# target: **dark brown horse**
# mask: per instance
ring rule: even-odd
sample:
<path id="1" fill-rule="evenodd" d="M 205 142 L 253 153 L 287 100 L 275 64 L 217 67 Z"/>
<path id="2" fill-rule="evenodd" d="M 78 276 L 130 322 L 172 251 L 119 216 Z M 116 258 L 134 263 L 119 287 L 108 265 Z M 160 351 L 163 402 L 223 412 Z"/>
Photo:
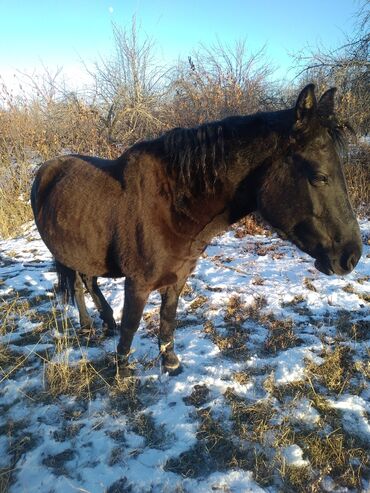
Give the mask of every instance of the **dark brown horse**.
<path id="1" fill-rule="evenodd" d="M 91 294 L 108 331 L 113 331 L 115 327 L 112 311 L 97 285 L 97 277 L 125 277 L 125 297 L 118 351 L 122 373 L 126 371 L 132 340 L 137 329 L 149 294 L 155 289 L 161 292 L 159 343 L 164 368 L 172 373 L 179 370 L 179 361 L 174 351 L 175 317 L 179 296 L 186 280 L 211 238 L 251 212 L 258 211 L 279 233 L 316 259 L 315 266 L 325 274 L 347 274 L 356 266 L 361 254 L 361 240 L 358 225 L 349 201 L 339 154 L 344 143 L 343 131 L 334 114 L 334 88 L 327 91 L 317 103 L 312 83 L 303 89 L 293 109 L 231 117 L 189 129 L 173 129 L 157 139 L 136 144 L 115 161 L 77 155 L 63 156 L 44 163 L 38 171 L 32 190 L 32 205 L 37 226 L 44 241 L 56 259 L 61 288 L 75 298 L 79 310 L 81 326 L 91 326 L 84 302 L 83 283 Z"/>

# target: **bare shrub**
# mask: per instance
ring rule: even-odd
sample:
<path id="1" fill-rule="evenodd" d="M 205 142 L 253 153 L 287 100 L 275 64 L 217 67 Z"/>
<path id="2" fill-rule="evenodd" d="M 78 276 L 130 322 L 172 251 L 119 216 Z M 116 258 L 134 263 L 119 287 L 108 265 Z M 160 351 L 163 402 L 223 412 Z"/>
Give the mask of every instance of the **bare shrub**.
<path id="1" fill-rule="evenodd" d="M 342 45 L 334 49 L 320 46 L 313 49 L 304 50 L 295 56 L 296 63 L 300 69 L 300 83 L 302 84 L 306 81 L 315 82 L 320 90 L 335 85 L 339 90 L 337 110 L 339 116 L 345 121 L 349 121 L 359 134 L 369 133 L 370 123 L 370 93 L 369 89 L 370 83 L 369 40 L 370 42 L 369 25 L 370 21 L 369 0 L 363 0 L 356 16 L 357 21 L 350 35 L 348 35 Z"/>
<path id="2" fill-rule="evenodd" d="M 262 109 L 265 104 L 269 76 L 273 71 L 270 64 L 266 61 L 263 49 L 254 54 L 248 53 L 245 41 L 239 41 L 232 47 L 225 45 L 220 41 L 213 45 L 209 46 L 202 45 L 198 50 L 194 51 L 187 61 L 181 60 L 173 72 L 171 89 L 173 93 L 168 105 L 168 117 L 171 122 L 171 126 L 193 126 L 211 120 L 218 119 L 237 114 L 246 114 Z"/>
<path id="3" fill-rule="evenodd" d="M 53 76 L 45 69 L 45 73 L 33 76 L 19 74 L 20 92 L 15 95 L 3 82 L 0 86 L 0 236 L 7 237 L 16 234 L 22 224 L 33 217 L 29 204 L 30 186 L 36 165 L 59 154 L 69 152 L 100 155 L 111 158 L 116 156 L 121 152 L 109 143 L 102 133 L 100 123 L 100 114 L 97 108 L 84 97 L 66 90 L 64 84 L 57 82 L 57 75 Z"/>
<path id="4" fill-rule="evenodd" d="M 162 119 L 161 102 L 165 91 L 163 81 L 167 71 L 158 65 L 155 56 L 153 40 L 146 36 L 142 41 L 140 37 L 140 33 L 134 16 L 130 29 L 123 29 L 117 25 L 113 24 L 114 47 L 115 51 L 111 58 L 102 60 L 96 62 L 93 70 L 87 70 L 94 80 L 94 95 L 101 114 L 100 123 L 109 142 L 122 143 L 126 146 L 133 144 L 140 139 L 154 137 L 164 129 L 165 125 Z"/>
<path id="5" fill-rule="evenodd" d="M 361 215 L 368 216 L 370 212 L 370 144 L 366 142 L 358 142 L 351 150 L 345 159 L 344 166 L 348 189 L 352 204 L 355 210 Z"/>

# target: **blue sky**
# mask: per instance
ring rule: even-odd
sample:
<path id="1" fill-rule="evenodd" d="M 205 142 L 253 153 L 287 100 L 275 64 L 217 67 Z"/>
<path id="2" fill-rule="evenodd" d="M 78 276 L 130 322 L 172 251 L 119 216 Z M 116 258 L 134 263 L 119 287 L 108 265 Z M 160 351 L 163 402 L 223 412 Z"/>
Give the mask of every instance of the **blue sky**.
<path id="1" fill-rule="evenodd" d="M 185 57 L 202 42 L 211 43 L 217 38 L 231 45 L 234 40 L 245 38 L 250 49 L 254 52 L 265 44 L 267 56 L 279 70 L 278 75 L 283 76 L 291 65 L 288 53 L 297 51 L 308 45 L 315 46 L 319 43 L 334 47 L 344 41 L 344 33 L 350 33 L 354 23 L 354 14 L 359 6 L 358 0 L 222 0 L 89 0 L 0 0 L 0 73 L 6 78 L 17 70 L 26 71 L 40 70 L 42 63 L 49 67 L 62 66 L 68 75 L 81 77 L 81 58 L 88 64 L 101 56 L 108 56 L 112 49 L 112 21 L 122 26 L 129 25 L 134 14 L 143 31 L 156 40 L 157 53 L 160 59 L 168 62 L 180 56 Z"/>

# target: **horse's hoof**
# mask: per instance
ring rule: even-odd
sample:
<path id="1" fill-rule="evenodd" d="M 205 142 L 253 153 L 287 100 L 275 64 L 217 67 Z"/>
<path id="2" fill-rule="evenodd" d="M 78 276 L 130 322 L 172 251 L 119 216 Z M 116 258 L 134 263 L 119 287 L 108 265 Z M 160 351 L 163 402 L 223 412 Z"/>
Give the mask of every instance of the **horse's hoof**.
<path id="1" fill-rule="evenodd" d="M 117 376 L 119 379 L 123 379 L 128 378 L 134 376 L 134 369 L 133 365 L 130 364 L 128 360 L 128 355 L 126 356 L 121 355 L 117 355 Z"/>
<path id="2" fill-rule="evenodd" d="M 177 356 L 174 351 L 166 351 L 162 356 L 162 364 L 164 372 L 166 372 L 171 376 L 175 376 L 181 373 L 182 372 L 182 368 L 179 360 Z"/>
<path id="3" fill-rule="evenodd" d="M 117 334 L 117 327 L 115 326 L 104 324 L 103 327 L 103 335 L 107 337 L 109 337 L 113 336 Z"/>
<path id="4" fill-rule="evenodd" d="M 135 375 L 134 369 L 132 366 L 129 365 L 124 367 L 120 366 L 118 367 L 117 372 L 117 378 L 121 380 L 124 379 L 132 377 L 136 376 Z"/>
<path id="5" fill-rule="evenodd" d="M 162 365 L 165 367 L 176 369 L 180 364 L 180 362 L 176 354 L 173 350 L 165 351 L 162 355 Z"/>
<path id="6" fill-rule="evenodd" d="M 103 332 L 104 336 L 108 337 L 111 336 L 116 335 L 117 331 L 117 325 L 115 321 L 113 319 L 112 321 L 106 322 L 103 323 Z"/>
<path id="7" fill-rule="evenodd" d="M 182 373 L 183 369 L 182 365 L 180 364 L 176 367 L 178 368 L 163 367 L 164 373 L 168 373 L 168 375 L 172 377 L 173 376 L 177 376 Z"/>

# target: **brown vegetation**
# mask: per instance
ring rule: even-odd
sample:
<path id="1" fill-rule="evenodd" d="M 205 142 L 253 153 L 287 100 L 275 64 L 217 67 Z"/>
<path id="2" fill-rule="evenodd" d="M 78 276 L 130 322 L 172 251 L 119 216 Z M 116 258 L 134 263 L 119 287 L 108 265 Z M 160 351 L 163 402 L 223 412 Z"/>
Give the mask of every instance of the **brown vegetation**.
<path id="1" fill-rule="evenodd" d="M 125 30 L 117 26 L 113 27 L 115 51 L 111 58 L 97 61 L 89 72 L 92 82 L 90 89 L 80 93 L 69 91 L 63 81 L 61 70 L 53 74 L 45 68 L 42 74 L 19 77 L 19 91 L 13 91 L 0 81 L 0 236 L 5 237 L 16 234 L 23 223 L 32 218 L 28 202 L 29 188 L 34 170 L 38 163 L 62 153 L 81 153 L 113 158 L 121 154 L 124 149 L 141 139 L 154 137 L 175 126 L 190 126 L 236 114 L 245 114 L 263 110 L 271 110 L 290 106 L 298 87 L 285 87 L 271 82 L 272 67 L 266 58 L 263 49 L 256 53 L 250 53 L 244 40 L 227 47 L 220 41 L 210 46 L 202 46 L 172 68 L 162 67 L 156 61 L 153 41 L 147 37 L 142 38 L 134 20 L 131 27 Z M 309 70 L 298 81 L 297 86 L 301 86 L 306 79 L 314 80 L 321 91 L 334 83 L 339 87 L 338 108 L 339 117 L 350 122 L 360 135 L 368 132 L 369 110 L 368 95 L 359 72 L 355 72 L 352 52 L 350 60 L 338 68 L 333 59 L 330 70 L 308 63 Z M 344 162 L 352 201 L 357 210 L 367 214 L 369 205 L 369 145 L 363 142 L 352 147 Z M 264 231 L 252 220 L 243 223 L 237 234 Z M 358 51 L 357 56 L 361 58 L 362 52 Z"/>

